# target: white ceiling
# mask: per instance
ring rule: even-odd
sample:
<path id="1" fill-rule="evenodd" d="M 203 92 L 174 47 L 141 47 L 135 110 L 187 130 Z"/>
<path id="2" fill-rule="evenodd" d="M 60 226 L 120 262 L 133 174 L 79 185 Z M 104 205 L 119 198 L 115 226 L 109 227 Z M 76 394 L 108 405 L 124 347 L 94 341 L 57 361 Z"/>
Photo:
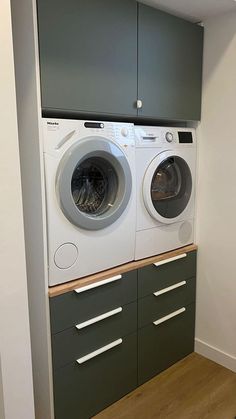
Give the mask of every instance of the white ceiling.
<path id="1" fill-rule="evenodd" d="M 142 3 L 145 3 L 166 11 L 196 22 L 202 21 L 209 17 L 236 10 L 236 0 L 173 0 L 141 0 Z"/>

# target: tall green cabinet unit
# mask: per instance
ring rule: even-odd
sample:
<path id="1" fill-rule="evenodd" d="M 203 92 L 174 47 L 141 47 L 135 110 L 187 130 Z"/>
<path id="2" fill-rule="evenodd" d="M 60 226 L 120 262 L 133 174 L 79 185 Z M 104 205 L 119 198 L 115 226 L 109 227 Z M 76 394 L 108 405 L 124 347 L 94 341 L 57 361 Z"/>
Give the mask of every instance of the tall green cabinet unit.
<path id="1" fill-rule="evenodd" d="M 140 3 L 139 2 L 138 17 L 138 97 L 142 102 L 142 106 L 138 112 L 139 116 L 162 119 L 177 120 L 200 120 L 201 112 L 202 59 L 203 41 L 203 27 L 198 25 Z"/>
<path id="2" fill-rule="evenodd" d="M 136 0 L 38 0 L 38 19 L 42 98 L 42 106 L 44 110 L 76 111 L 88 114 L 114 114 L 135 116 L 137 112 L 136 106 L 137 86 L 137 5 Z"/>

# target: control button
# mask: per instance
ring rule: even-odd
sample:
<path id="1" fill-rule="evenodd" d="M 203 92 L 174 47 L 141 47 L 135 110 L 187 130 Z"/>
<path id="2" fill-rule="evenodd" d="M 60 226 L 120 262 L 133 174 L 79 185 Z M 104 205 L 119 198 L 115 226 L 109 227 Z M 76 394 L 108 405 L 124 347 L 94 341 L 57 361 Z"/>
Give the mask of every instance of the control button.
<path id="1" fill-rule="evenodd" d="M 121 130 L 121 132 L 122 136 L 127 137 L 129 133 L 127 128 L 123 127 Z"/>
<path id="2" fill-rule="evenodd" d="M 167 142 L 171 143 L 174 139 L 173 134 L 174 133 L 168 132 L 167 132 L 165 136 Z"/>

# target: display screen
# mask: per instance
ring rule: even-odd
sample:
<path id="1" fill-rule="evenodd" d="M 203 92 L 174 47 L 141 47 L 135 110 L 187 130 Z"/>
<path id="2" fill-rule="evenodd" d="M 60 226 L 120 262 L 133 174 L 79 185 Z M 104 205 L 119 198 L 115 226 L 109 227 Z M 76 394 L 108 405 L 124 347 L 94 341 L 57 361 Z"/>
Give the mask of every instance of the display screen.
<path id="1" fill-rule="evenodd" d="M 104 124 L 103 123 L 91 122 L 85 122 L 84 125 L 86 128 L 97 128 L 95 129 L 100 128 L 104 128 Z"/>
<path id="2" fill-rule="evenodd" d="M 193 143 L 193 141 L 192 132 L 186 131 L 180 131 L 182 132 L 178 132 L 179 142 L 180 143 Z"/>

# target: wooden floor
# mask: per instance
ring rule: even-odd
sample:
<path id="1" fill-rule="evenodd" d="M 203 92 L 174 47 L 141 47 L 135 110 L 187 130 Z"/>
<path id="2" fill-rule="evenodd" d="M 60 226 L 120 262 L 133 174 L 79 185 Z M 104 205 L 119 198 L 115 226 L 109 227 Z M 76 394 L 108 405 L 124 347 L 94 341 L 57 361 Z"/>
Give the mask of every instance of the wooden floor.
<path id="1" fill-rule="evenodd" d="M 234 419 L 236 416 L 236 374 L 194 353 L 143 385 L 94 417 L 97 419 L 204 419 Z"/>

